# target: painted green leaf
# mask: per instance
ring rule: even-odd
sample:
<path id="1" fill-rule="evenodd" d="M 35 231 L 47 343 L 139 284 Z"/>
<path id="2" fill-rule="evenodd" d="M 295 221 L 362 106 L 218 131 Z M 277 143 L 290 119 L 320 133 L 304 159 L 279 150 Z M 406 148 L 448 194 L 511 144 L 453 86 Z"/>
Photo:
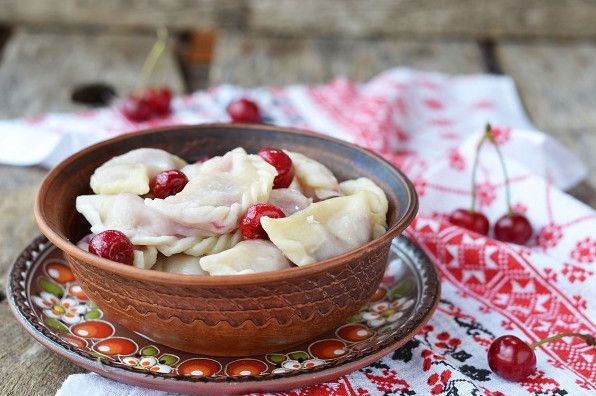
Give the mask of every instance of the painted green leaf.
<path id="1" fill-rule="evenodd" d="M 391 291 L 391 293 L 392 297 L 396 298 L 404 296 L 411 288 L 412 287 L 412 283 L 410 279 L 404 279 L 395 286 Z"/>
<path id="2" fill-rule="evenodd" d="M 296 351 L 298 352 L 293 352 L 289 354 L 288 355 L 289 358 L 293 360 L 298 360 L 296 361 L 302 362 L 309 359 L 309 355 L 305 352 L 301 351 Z"/>
<path id="3" fill-rule="evenodd" d="M 276 364 L 280 364 L 286 360 L 286 356 L 282 354 L 270 354 L 266 356 L 272 363 Z"/>
<path id="4" fill-rule="evenodd" d="M 357 315 L 354 315 L 347 320 L 348 322 L 352 323 L 356 322 L 360 322 L 362 320 L 362 316 L 359 314 L 355 314 Z"/>
<path id="5" fill-rule="evenodd" d="M 95 351 L 89 351 L 89 354 L 97 358 L 105 358 L 112 359 L 109 356 L 99 353 Z"/>
<path id="6" fill-rule="evenodd" d="M 158 353 L 159 355 L 159 350 L 157 347 L 153 346 L 146 346 L 148 347 L 144 347 L 140 352 L 142 356 L 156 356 Z"/>
<path id="7" fill-rule="evenodd" d="M 45 324 L 54 330 L 60 332 L 64 333 L 68 332 L 68 328 L 61 322 L 55 318 L 47 317 L 47 315 L 44 319 Z"/>
<path id="8" fill-rule="evenodd" d="M 97 319 L 101 317 L 102 315 L 102 313 L 98 310 L 93 310 L 89 311 L 85 314 L 85 318 L 89 320 Z"/>
<path id="9" fill-rule="evenodd" d="M 63 296 L 64 292 L 62 288 L 58 285 L 55 283 L 44 277 L 42 277 L 39 281 L 39 285 L 43 290 L 47 292 L 55 295 L 60 298 Z"/>
<path id="10" fill-rule="evenodd" d="M 161 364 L 170 365 L 170 366 L 176 364 L 179 360 L 179 358 L 177 356 L 168 354 L 163 354 L 159 359 L 159 361 Z"/>

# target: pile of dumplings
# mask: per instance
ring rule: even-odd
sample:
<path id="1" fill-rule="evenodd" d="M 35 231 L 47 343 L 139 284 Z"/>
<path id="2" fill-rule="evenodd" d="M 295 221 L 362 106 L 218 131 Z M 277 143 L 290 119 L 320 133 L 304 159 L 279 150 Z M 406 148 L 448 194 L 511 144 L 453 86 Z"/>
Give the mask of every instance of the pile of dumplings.
<path id="1" fill-rule="evenodd" d="M 151 148 L 141 148 L 113 158 L 96 169 L 89 182 L 94 194 L 77 196 L 76 208 L 91 225 L 91 234 L 79 242 L 79 247 L 86 250 L 89 237 L 107 230 L 119 230 L 134 244 L 133 265 L 139 268 L 184 274 L 207 275 L 246 274 L 271 271 L 310 264 L 342 254 L 366 244 L 386 231 L 388 202 L 384 192 L 371 179 L 359 178 L 339 183 L 331 171 L 322 164 L 299 153 L 285 151 L 292 160 L 295 177 L 288 188 L 272 189 L 277 170 L 258 155 L 249 154 L 241 147 L 201 163 L 188 164 L 182 159 L 163 150 Z M 261 217 L 261 224 L 270 240 L 243 240 L 238 224 L 245 211 L 253 204 L 268 202 L 284 211 L 285 218 Z M 148 197 L 151 179 L 161 172 L 174 169 L 181 170 L 189 180 L 181 192 L 163 199 Z"/>

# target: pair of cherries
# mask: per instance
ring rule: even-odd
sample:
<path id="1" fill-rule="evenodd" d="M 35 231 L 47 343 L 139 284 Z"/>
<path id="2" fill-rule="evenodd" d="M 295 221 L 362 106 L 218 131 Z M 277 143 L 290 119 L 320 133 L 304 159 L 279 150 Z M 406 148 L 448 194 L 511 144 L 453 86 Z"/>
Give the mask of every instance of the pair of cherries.
<path id="1" fill-rule="evenodd" d="M 497 240 L 514 243 L 522 245 L 526 243 L 531 237 L 533 232 L 532 227 L 528 219 L 523 215 L 510 212 L 504 215 L 496 221 L 494 228 L 494 235 Z M 459 208 L 452 212 L 449 217 L 449 221 L 453 224 L 484 235 L 488 235 L 490 226 L 489 220 L 483 213 L 467 209 Z"/>
<path id="2" fill-rule="evenodd" d="M 101 257 L 132 266 L 134 246 L 124 233 L 116 230 L 107 230 L 92 237 L 89 244 L 89 252 Z M 260 203 L 250 206 L 241 219 L 239 227 L 244 239 L 267 239 L 267 236 L 260 223 L 260 219 L 265 216 L 273 218 L 285 217 L 283 211 L 274 205 L 266 203 Z M 257 154 L 278 171 L 273 183 L 273 188 L 285 188 L 290 185 L 294 177 L 294 170 L 292 160 L 283 150 L 272 148 L 264 148 Z M 156 175 L 150 182 L 150 195 L 155 198 L 163 199 L 181 192 L 188 182 L 187 176 L 179 170 L 167 170 Z"/>
<path id="3" fill-rule="evenodd" d="M 121 105 L 121 112 L 130 120 L 134 122 L 144 122 L 156 118 L 162 118 L 170 115 L 171 111 L 171 107 L 172 91 L 167 87 L 155 88 L 151 87 L 138 94 L 130 95 L 124 99 Z"/>
<path id="4" fill-rule="evenodd" d="M 449 215 L 449 221 L 453 224 L 470 230 L 483 235 L 488 235 L 490 227 L 490 223 L 485 214 L 475 210 L 476 204 L 476 175 L 480 151 L 485 142 L 489 141 L 496 149 L 505 180 L 505 186 L 507 205 L 508 209 L 507 213 L 498 219 L 494 227 L 494 235 L 497 240 L 523 245 L 531 238 L 533 231 L 532 227 L 526 216 L 513 212 L 511 205 L 510 185 L 503 156 L 497 143 L 490 124 L 487 124 L 484 134 L 476 148 L 476 154 L 472 172 L 472 202 L 471 209 L 458 208 Z"/>

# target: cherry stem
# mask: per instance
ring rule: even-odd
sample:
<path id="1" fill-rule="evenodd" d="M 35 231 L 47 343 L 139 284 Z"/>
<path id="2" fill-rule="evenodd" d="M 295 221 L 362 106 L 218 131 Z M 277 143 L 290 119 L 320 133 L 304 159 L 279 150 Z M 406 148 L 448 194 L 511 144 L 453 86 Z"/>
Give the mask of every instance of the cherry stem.
<path id="1" fill-rule="evenodd" d="M 508 216 L 512 216 L 513 212 L 511 204 L 511 200 L 510 185 L 509 178 L 505 163 L 504 157 L 500 148 L 493 134 L 491 125 L 487 123 L 486 128 L 486 133 L 487 137 L 493 145 L 497 153 L 502 170 L 504 178 L 506 198 Z"/>
<path id="2" fill-rule="evenodd" d="M 592 346 L 596 346 L 596 340 L 594 336 L 588 334 L 572 333 L 561 333 L 563 334 L 558 334 L 544 339 L 536 342 L 530 345 L 531 349 L 535 349 L 541 345 L 561 338 L 568 337 L 577 337 L 585 340 L 588 345 Z"/>
<path id="3" fill-rule="evenodd" d="M 477 146 L 472 171 L 472 176 L 471 197 L 472 195 L 471 211 L 474 212 L 476 211 L 476 203 L 477 199 L 476 194 L 476 178 L 479 159 L 481 149 L 485 142 L 487 138 L 487 134 L 485 133 L 480 140 Z"/>
<path id="4" fill-rule="evenodd" d="M 137 91 L 141 91 L 146 85 L 164 51 L 166 47 L 169 36 L 167 29 L 164 27 L 162 27 L 157 30 L 157 41 L 153 45 L 143 65 L 140 78 L 137 87 Z"/>

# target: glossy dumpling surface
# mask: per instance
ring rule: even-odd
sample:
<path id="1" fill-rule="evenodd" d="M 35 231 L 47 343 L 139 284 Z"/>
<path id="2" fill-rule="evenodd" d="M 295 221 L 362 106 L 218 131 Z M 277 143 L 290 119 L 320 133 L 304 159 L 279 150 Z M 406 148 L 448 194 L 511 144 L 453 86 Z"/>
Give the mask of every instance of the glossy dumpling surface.
<path id="1" fill-rule="evenodd" d="M 376 238 L 381 235 L 384 234 L 387 228 L 387 222 L 388 200 L 383 190 L 378 185 L 368 178 L 362 177 L 361 178 L 349 180 L 340 183 L 340 189 L 343 195 L 353 195 L 362 192 L 367 192 L 369 207 L 372 213 L 373 229 L 373 238 Z"/>
<path id="2" fill-rule="evenodd" d="M 270 194 L 268 203 L 272 204 L 282 210 L 286 216 L 290 215 L 309 206 L 312 202 L 312 199 L 305 196 L 298 190 L 291 188 L 282 188 L 278 189 L 273 189 Z"/>
<path id="3" fill-rule="evenodd" d="M 258 202 L 267 202 L 272 188 L 273 180 L 277 173 L 275 168 L 256 155 L 249 155 L 243 149 L 239 148 L 227 153 L 223 156 L 213 158 L 201 164 L 192 172 L 192 176 L 182 191 L 175 195 L 162 199 L 145 199 L 146 205 L 176 222 L 198 229 L 219 234 L 229 233 L 236 228 L 240 217 L 249 206 Z"/>
<path id="4" fill-rule="evenodd" d="M 212 275 L 234 275 L 273 271 L 291 267 L 290 263 L 280 250 L 271 242 L 263 240 L 246 240 L 237 244 L 232 248 L 216 254 L 205 256 L 200 259 L 200 264 L 202 269 Z"/>
<path id="5" fill-rule="evenodd" d="M 156 248 L 152 246 L 137 246 L 133 251 L 133 266 L 143 269 L 149 269 L 154 266 L 157 260 L 158 252 Z"/>
<path id="6" fill-rule="evenodd" d="M 90 195 L 78 196 L 76 200 L 76 210 L 83 215 L 91 225 L 91 232 L 95 234 L 111 229 L 121 231 L 136 245 L 157 245 L 175 242 L 178 238 L 188 236 L 199 237 L 212 236 L 213 234 L 178 223 L 154 210 L 146 206 L 142 198 L 133 194 L 124 193 L 115 195 Z"/>
<path id="7" fill-rule="evenodd" d="M 299 184 L 301 189 L 307 197 L 321 200 L 340 195 L 340 191 L 338 181 L 330 170 L 325 166 L 319 162 L 300 153 L 285 151 L 291 159 L 293 164 L 296 179 Z"/>
<path id="8" fill-rule="evenodd" d="M 191 256 L 184 254 L 177 254 L 169 257 L 165 256 L 159 256 L 155 265 L 152 269 L 158 271 L 190 275 L 207 275 L 209 274 L 202 270 L 197 257 Z"/>
<path id="9" fill-rule="evenodd" d="M 114 157 L 95 170 L 90 180 L 90 185 L 94 193 L 99 194 L 107 194 L 130 193 L 140 195 L 148 193 L 150 180 L 158 174 L 166 170 L 179 169 L 187 164 L 184 160 L 163 150 L 151 148 L 140 148 L 119 156 Z"/>
<path id="10" fill-rule="evenodd" d="M 312 204 L 304 209 L 284 218 L 274 219 L 266 217 L 261 218 L 261 224 L 272 242 L 296 265 L 303 265 L 312 263 L 339 255 L 363 245 L 372 239 L 372 230 L 371 213 L 366 193 L 358 193 L 350 196 L 332 198 Z"/>

